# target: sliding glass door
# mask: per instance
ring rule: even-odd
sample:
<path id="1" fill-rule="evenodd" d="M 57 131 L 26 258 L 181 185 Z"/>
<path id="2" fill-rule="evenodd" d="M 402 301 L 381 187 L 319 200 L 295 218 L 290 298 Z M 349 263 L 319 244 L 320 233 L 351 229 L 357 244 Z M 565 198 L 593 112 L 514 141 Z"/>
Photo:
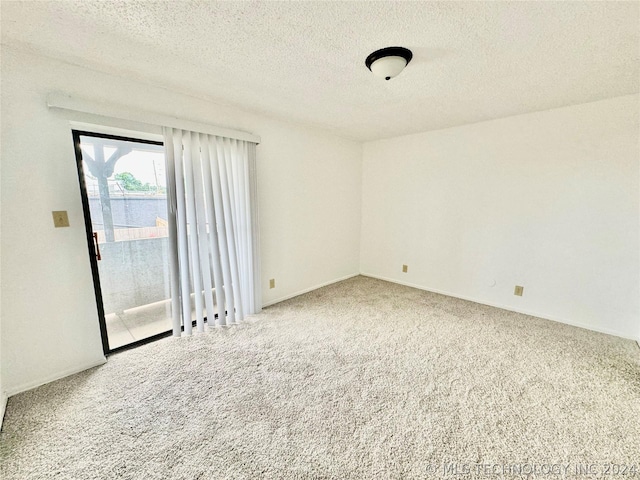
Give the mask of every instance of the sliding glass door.
<path id="1" fill-rule="evenodd" d="M 167 200 L 164 149 L 161 142 L 73 131 L 93 274 L 104 348 L 107 353 L 141 343 L 169 333 L 171 329 L 170 286 L 168 253 Z"/>

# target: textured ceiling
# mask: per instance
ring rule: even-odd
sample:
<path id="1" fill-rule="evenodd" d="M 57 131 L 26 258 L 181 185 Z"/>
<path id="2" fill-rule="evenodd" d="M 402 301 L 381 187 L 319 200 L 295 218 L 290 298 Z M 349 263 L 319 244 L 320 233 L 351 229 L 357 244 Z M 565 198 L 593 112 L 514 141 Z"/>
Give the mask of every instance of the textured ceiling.
<path id="1" fill-rule="evenodd" d="M 368 140 L 452 126 L 632 93 L 639 91 L 640 2 L 158 2 L 142 1 L 108 2 L 101 1 L 17 2 L 2 1 L 2 43 L 32 50 L 80 65 L 136 79 L 192 95 L 297 122 L 323 127 L 353 139 Z M 377 49 L 395 44 L 412 49 L 415 58 L 400 76 L 388 82 L 372 75 L 363 64 L 367 54 Z"/>

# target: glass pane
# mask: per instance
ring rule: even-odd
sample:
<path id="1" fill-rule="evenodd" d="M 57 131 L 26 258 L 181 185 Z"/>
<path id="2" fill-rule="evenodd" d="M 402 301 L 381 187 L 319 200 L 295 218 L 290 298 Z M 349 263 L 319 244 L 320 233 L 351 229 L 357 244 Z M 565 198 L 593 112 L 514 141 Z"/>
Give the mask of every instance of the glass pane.
<path id="1" fill-rule="evenodd" d="M 93 229 L 97 233 L 101 259 L 98 264 L 110 350 L 171 329 L 170 294 L 165 163 L 163 146 L 82 135 L 80 139 L 83 158 L 83 167 Z"/>

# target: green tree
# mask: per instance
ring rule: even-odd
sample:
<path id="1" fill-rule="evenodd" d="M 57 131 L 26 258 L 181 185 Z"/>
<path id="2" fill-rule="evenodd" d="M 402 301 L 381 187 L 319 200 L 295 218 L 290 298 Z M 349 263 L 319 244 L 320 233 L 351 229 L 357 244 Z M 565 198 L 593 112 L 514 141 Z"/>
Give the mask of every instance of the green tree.
<path id="1" fill-rule="evenodd" d="M 124 189 L 130 191 L 148 191 L 152 189 L 149 183 L 142 184 L 142 182 L 129 172 L 123 172 L 115 175 L 115 179 L 119 181 Z"/>

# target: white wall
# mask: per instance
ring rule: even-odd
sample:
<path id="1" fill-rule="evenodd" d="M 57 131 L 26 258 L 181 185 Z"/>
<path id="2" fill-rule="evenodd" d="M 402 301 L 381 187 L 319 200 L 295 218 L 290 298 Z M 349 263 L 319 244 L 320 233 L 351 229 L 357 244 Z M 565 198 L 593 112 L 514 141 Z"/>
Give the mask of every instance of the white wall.
<path id="1" fill-rule="evenodd" d="M 257 150 L 261 233 L 263 301 L 267 303 L 358 273 L 359 256 L 362 148 L 360 144 L 314 129 L 284 123 L 162 89 L 3 47 L 2 54 L 2 251 L 2 362 L 4 389 L 13 393 L 103 361 L 98 324 L 73 147 L 68 120 L 59 112 L 49 111 L 45 105 L 46 95 L 52 91 L 63 91 L 81 98 L 130 106 L 134 108 L 252 132 L 263 138 Z M 71 228 L 53 229 L 51 210 L 69 210 Z M 276 278 L 276 289 L 268 290 L 268 278 Z"/>
<path id="2" fill-rule="evenodd" d="M 363 156 L 363 188 L 361 254 L 361 273 L 427 289 L 631 338 L 640 338 L 639 177 L 639 95 L 632 95 L 585 104 L 364 144 Z M 524 297 L 513 296 L 514 285 L 524 285 Z M 401 273 L 401 264 L 408 264 L 408 273 Z"/>
<path id="3" fill-rule="evenodd" d="M 263 138 L 258 150 L 263 299 L 266 304 L 360 272 L 629 337 L 640 337 L 638 290 L 640 286 L 638 95 L 365 144 L 358 144 L 318 130 L 281 122 L 162 89 L 2 47 L 1 243 L 2 303 L 1 387 L 11 394 L 103 361 L 74 156 L 67 117 L 47 109 L 44 100 L 50 91 L 63 91 L 81 97 L 253 132 Z M 71 228 L 53 229 L 50 210 L 69 210 Z M 523 298 L 512 296 L 515 283 L 526 286 Z M 277 278 L 277 289 L 268 290 L 268 278 Z M 410 266 L 407 275 L 399 272 L 403 262 Z"/>

